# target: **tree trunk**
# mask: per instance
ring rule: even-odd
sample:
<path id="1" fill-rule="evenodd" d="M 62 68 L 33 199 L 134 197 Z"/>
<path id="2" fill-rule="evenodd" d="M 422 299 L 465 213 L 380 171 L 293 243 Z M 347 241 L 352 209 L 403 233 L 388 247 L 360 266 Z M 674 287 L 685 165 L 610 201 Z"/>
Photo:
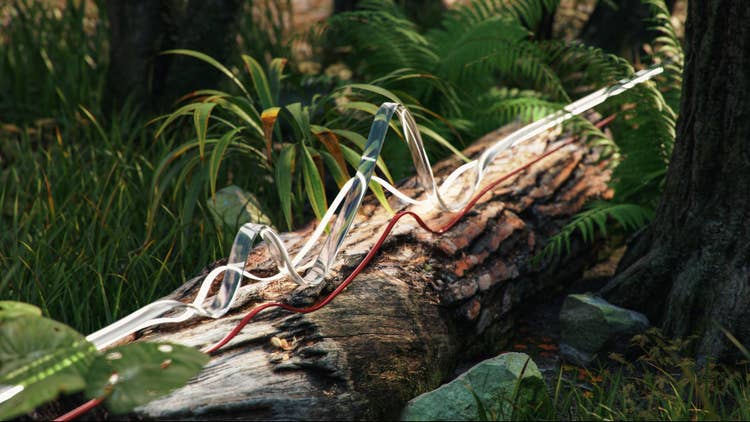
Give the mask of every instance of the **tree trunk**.
<path id="1" fill-rule="evenodd" d="M 750 232 L 746 221 L 750 220 L 750 102 L 747 98 L 750 88 L 750 3 L 741 0 L 708 2 L 689 1 L 686 31 L 686 67 L 684 73 L 682 100 L 675 147 L 667 175 L 663 193 L 654 221 L 646 232 L 639 236 L 624 259 L 620 274 L 601 291 L 610 302 L 644 311 L 652 321 L 660 323 L 668 334 L 680 337 L 696 334 L 700 335 L 697 353 L 699 357 L 730 358 L 737 350 L 722 331 L 722 327 L 748 346 L 750 342 Z"/>
<path id="2" fill-rule="evenodd" d="M 593 12 L 581 32 L 580 38 L 585 44 L 599 47 L 608 52 L 618 55 L 627 59 L 631 62 L 639 62 L 643 52 L 642 48 L 643 44 L 649 42 L 658 34 L 648 30 L 648 25 L 646 21 L 651 15 L 648 5 L 639 0 L 620 0 L 614 6 L 607 1 L 599 0 Z"/>
<path id="3" fill-rule="evenodd" d="M 192 90 L 215 87 L 221 75 L 208 65 L 193 58 L 170 55 L 158 55 L 163 51 L 175 48 L 187 48 L 205 53 L 224 63 L 229 57 L 233 50 L 242 0 L 107 0 L 107 10 L 110 27 L 110 64 L 108 72 L 105 108 L 110 111 L 121 108 L 127 98 L 131 98 L 137 108 L 155 112 L 171 106 L 174 101 Z"/>
<path id="4" fill-rule="evenodd" d="M 502 350 L 511 336 L 515 316 L 525 302 L 553 295 L 579 276 L 595 255 L 591 248 L 574 241 L 571 254 L 561 262 L 531 266 L 529 260 L 552 234 L 589 199 L 609 195 L 607 163 L 580 142 L 556 152 L 485 195 L 473 212 L 442 238 L 422 231 L 412 219 L 402 219 L 381 251 L 354 283 L 328 306 L 312 314 L 294 315 L 279 310 L 263 313 L 217 355 L 191 384 L 138 410 L 140 416 L 172 418 L 347 419 L 396 418 L 406 401 L 450 378 L 457 363 Z M 295 286 L 285 281 L 259 291 L 251 285 L 243 286 L 238 299 L 228 315 L 218 320 L 201 320 L 146 333 L 141 339 L 176 342 L 200 347 L 218 342 L 252 307 L 264 301 L 289 297 Z M 370 196 L 360 211 L 337 264 L 325 283 L 324 291 L 331 291 L 369 251 L 391 216 Z M 489 181 L 552 148 L 559 141 L 540 138 L 522 145 L 498 160 L 487 177 Z M 260 247 L 249 256 L 247 269 L 254 272 L 271 269 L 270 256 Z M 506 128 L 487 135 L 465 152 L 473 157 L 510 130 Z M 413 209 L 434 226 L 445 224 L 452 214 L 425 209 Z M 310 233 L 309 229 L 283 235 L 293 253 Z M 199 283 L 199 277 L 171 295 L 183 301 L 193 296 Z M 461 163 L 449 159 L 435 166 L 435 173 L 440 179 Z M 402 184 L 401 189 L 414 196 L 423 195 L 414 178 Z M 285 350 L 272 344 L 272 336 L 286 340 L 292 348 Z"/>

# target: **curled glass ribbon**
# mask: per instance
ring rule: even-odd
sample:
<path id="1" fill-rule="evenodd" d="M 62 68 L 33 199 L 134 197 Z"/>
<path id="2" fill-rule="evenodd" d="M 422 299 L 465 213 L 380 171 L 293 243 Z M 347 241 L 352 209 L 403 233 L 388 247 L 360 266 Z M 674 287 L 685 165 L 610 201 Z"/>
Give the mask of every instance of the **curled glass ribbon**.
<path id="1" fill-rule="evenodd" d="M 384 103 L 377 111 L 355 176 L 345 183 L 311 236 L 292 259 L 277 232 L 271 227 L 252 223 L 244 224 L 236 236 L 227 264 L 213 269 L 205 278 L 193 302 L 185 303 L 174 300 L 158 300 L 86 337 L 100 350 L 130 334 L 150 326 L 184 321 L 194 316 L 218 318 L 226 313 L 235 299 L 243 277 L 261 285 L 288 277 L 300 285 L 317 285 L 322 282 L 333 264 L 358 211 L 370 180 L 374 181 L 408 204 L 432 204 L 445 211 L 454 212 L 463 208 L 477 190 L 487 169 L 498 154 L 507 149 L 533 138 L 625 91 L 663 72 L 663 67 L 655 66 L 635 73 L 632 77 L 588 95 L 570 104 L 563 109 L 517 130 L 485 150 L 478 159 L 458 167 L 439 186 L 436 182 L 418 128 L 412 116 L 404 106 L 394 103 Z M 427 199 L 417 200 L 409 197 L 373 173 L 391 121 L 394 115 L 398 117 L 417 172 L 417 180 L 426 193 Z M 264 241 L 278 269 L 278 274 L 268 277 L 258 277 L 244 270 L 247 257 L 257 240 Z M 471 186 L 463 190 L 462 198 L 446 198 L 444 194 L 468 172 Z M 317 256 L 302 263 L 324 233 L 327 227 L 329 231 Z M 209 291 L 220 274 L 224 275 L 217 294 L 206 304 Z M 163 316 L 173 311 L 183 311 L 174 316 Z"/>

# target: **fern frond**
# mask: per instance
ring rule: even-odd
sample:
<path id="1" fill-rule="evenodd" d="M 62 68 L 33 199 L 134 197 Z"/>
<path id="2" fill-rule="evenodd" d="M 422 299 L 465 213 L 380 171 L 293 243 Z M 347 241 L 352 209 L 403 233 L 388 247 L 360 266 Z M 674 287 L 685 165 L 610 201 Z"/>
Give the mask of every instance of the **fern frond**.
<path id="1" fill-rule="evenodd" d="M 577 215 L 555 235 L 550 238 L 541 252 L 537 255 L 537 259 L 547 259 L 551 257 L 570 253 L 571 238 L 576 234 L 580 235 L 584 242 L 591 243 L 598 234 L 607 236 L 607 228 L 611 220 L 617 223 L 620 228 L 626 231 L 634 231 L 646 225 L 653 217 L 653 209 L 639 205 L 628 203 L 613 203 L 601 201 L 592 203 L 587 209 Z"/>
<path id="2" fill-rule="evenodd" d="M 495 16 L 500 16 L 509 17 L 520 23 L 530 30 L 536 29 L 546 14 L 554 11 L 560 0 L 473 0 L 469 4 L 458 7 L 448 13 L 448 20 L 457 24 L 469 27 L 475 24 Z"/>
<path id="3" fill-rule="evenodd" d="M 341 38 L 352 46 L 356 60 L 362 69 L 356 69 L 372 78 L 383 76 L 397 69 L 408 68 L 426 70 L 434 68 L 438 58 L 425 37 L 419 33 L 417 26 L 404 15 L 392 1 L 363 1 L 359 10 L 332 16 L 328 22 L 328 29 L 331 36 Z"/>
<path id="4" fill-rule="evenodd" d="M 652 14 L 650 21 L 650 29 L 661 35 L 653 40 L 655 59 L 664 63 L 665 71 L 659 79 L 657 79 L 667 102 L 672 109 L 677 109 L 679 105 L 684 63 L 684 52 L 680 41 L 672 24 L 670 12 L 663 0 L 641 0 L 650 6 Z"/>
<path id="5" fill-rule="evenodd" d="M 658 200 L 662 181 L 674 145 L 676 116 L 662 95 L 653 84 L 645 84 L 630 90 L 622 99 L 627 102 L 613 126 L 615 137 L 622 159 L 613 172 L 611 185 L 615 192 L 615 197 L 622 202 L 635 202 L 653 207 Z"/>
<path id="6" fill-rule="evenodd" d="M 629 76 L 633 73 L 633 68 L 626 60 L 618 56 L 607 53 L 599 48 L 585 45 L 578 42 L 569 42 L 558 40 L 551 40 L 538 43 L 541 56 L 558 77 L 566 91 L 581 95 L 586 92 L 595 90 Z"/>

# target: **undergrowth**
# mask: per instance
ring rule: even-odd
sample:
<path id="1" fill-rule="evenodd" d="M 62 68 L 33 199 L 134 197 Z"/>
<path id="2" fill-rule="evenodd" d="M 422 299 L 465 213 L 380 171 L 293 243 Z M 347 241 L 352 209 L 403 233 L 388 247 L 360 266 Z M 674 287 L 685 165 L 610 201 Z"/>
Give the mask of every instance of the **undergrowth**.
<path id="1" fill-rule="evenodd" d="M 610 353 L 607 359 L 609 363 L 604 368 L 589 370 L 567 366 L 561 368 L 553 393 L 555 405 L 555 415 L 546 415 L 545 419 L 576 420 L 747 420 L 750 416 L 750 374 L 747 360 L 743 360 L 732 366 L 710 362 L 696 362 L 692 357 L 691 348 L 694 338 L 683 340 L 668 339 L 657 329 L 651 329 L 645 333 L 632 337 L 631 346 L 636 358 L 628 358 L 616 353 Z"/>

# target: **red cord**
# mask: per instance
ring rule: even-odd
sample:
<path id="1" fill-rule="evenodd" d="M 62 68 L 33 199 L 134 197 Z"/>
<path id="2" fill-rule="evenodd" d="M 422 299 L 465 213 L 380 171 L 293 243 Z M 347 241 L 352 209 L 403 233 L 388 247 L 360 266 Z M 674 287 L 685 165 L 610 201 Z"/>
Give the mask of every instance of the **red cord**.
<path id="1" fill-rule="evenodd" d="M 91 400 L 78 407 L 73 410 L 58 417 L 53 421 L 70 421 L 75 419 L 86 413 L 94 408 L 100 404 L 104 401 L 106 397 L 100 397 Z"/>
<path id="2" fill-rule="evenodd" d="M 413 217 L 422 228 L 434 234 L 443 234 L 449 230 L 469 212 L 484 195 L 499 184 L 566 146 L 576 141 L 578 137 L 572 137 L 561 144 L 497 179 L 484 188 L 458 213 L 444 226 L 438 229 L 434 229 L 428 226 L 419 215 L 410 211 L 402 211 L 398 213 L 391 219 L 380 237 L 361 262 L 342 283 L 320 302 L 310 307 L 300 308 L 278 302 L 270 302 L 259 305 L 253 309 L 236 325 L 234 329 L 221 340 L 212 346 L 206 353 L 213 354 L 235 337 L 257 314 L 267 309 L 277 307 L 296 313 L 308 313 L 313 312 L 325 306 L 347 287 L 375 256 L 397 222 L 406 215 Z M 612 121 L 616 115 L 612 115 L 596 123 L 597 128 L 603 127 Z"/>
<path id="3" fill-rule="evenodd" d="M 250 311 L 225 337 L 210 348 L 206 353 L 213 354 L 229 342 L 259 313 L 267 309 L 277 307 L 294 313 L 311 313 L 325 306 L 343 291 L 369 263 L 377 253 L 397 222 L 406 215 L 413 217 L 422 228 L 434 234 L 443 234 L 449 230 L 465 216 L 485 194 L 507 179 L 525 170 L 543 159 L 576 141 L 578 137 L 572 137 L 536 158 L 513 170 L 503 175 L 485 187 L 467 203 L 468 204 L 446 224 L 438 229 L 434 229 L 427 225 L 418 214 L 410 211 L 402 211 L 394 215 L 377 241 L 364 258 L 342 283 L 320 302 L 310 307 L 300 308 L 278 302 L 270 302 L 259 305 Z M 90 401 L 54 420 L 57 421 L 70 421 L 93 409 L 103 401 L 104 396 Z M 612 115 L 597 122 L 595 126 L 601 129 L 612 121 L 616 115 Z"/>

